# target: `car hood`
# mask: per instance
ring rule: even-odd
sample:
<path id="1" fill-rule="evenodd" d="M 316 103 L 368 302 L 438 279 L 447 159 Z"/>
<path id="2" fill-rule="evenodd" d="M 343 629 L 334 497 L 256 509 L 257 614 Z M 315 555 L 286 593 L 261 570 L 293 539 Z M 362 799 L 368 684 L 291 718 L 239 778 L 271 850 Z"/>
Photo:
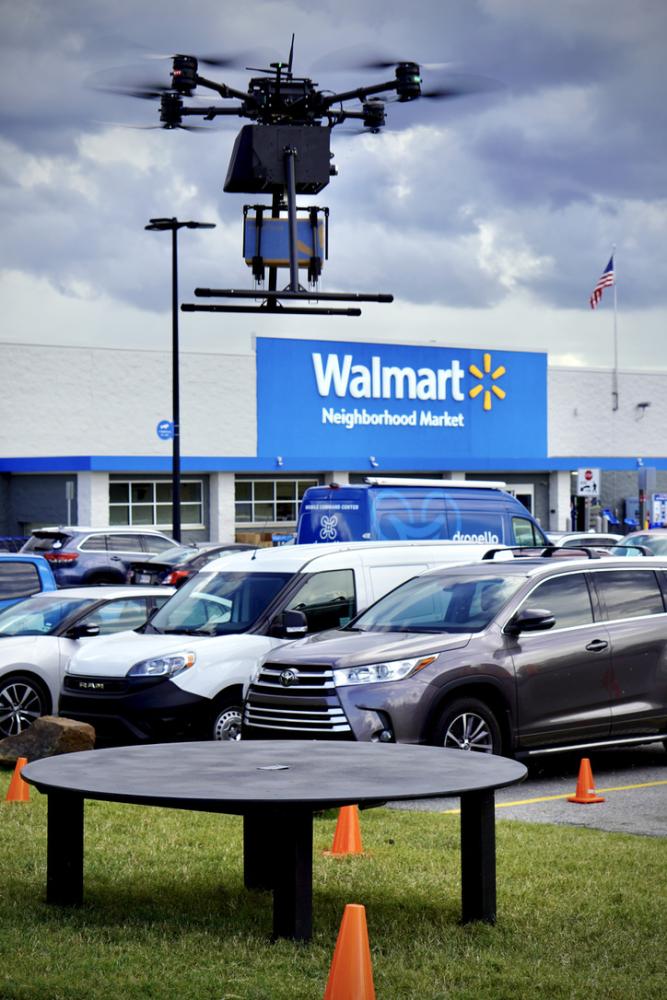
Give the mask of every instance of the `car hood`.
<path id="1" fill-rule="evenodd" d="M 196 651 L 199 660 L 210 650 L 211 654 L 231 657 L 244 650 L 250 637 L 243 633 L 225 636 L 192 636 L 180 634 L 168 635 L 138 633 L 129 631 L 102 638 L 78 651 L 69 662 L 68 674 L 114 677 L 125 676 L 132 665 L 149 658 L 185 651 Z"/>
<path id="2" fill-rule="evenodd" d="M 293 664 L 298 662 L 330 665 L 336 668 L 342 668 L 377 662 L 424 656 L 465 647 L 470 641 L 471 633 L 451 635 L 441 633 L 424 635 L 415 633 L 373 633 L 331 631 L 294 643 L 290 643 L 271 653 L 270 662 Z"/>

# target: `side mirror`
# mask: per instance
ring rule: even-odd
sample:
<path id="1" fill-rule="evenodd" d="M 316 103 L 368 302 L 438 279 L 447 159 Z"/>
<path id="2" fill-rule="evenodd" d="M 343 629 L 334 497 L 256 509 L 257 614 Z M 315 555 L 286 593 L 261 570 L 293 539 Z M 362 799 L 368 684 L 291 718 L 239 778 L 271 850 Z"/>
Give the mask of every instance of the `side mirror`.
<path id="1" fill-rule="evenodd" d="M 552 628 L 555 624 L 555 619 L 553 615 L 549 610 L 534 608 L 523 608 L 515 614 L 505 627 L 505 633 L 512 635 L 518 635 L 523 632 L 528 632 L 545 631 Z"/>
<path id="2" fill-rule="evenodd" d="M 308 625 L 307 618 L 304 612 L 299 610 L 285 610 L 272 621 L 270 630 L 270 634 L 278 638 L 293 639 L 297 639 L 306 635 L 308 631 Z"/>
<path id="3" fill-rule="evenodd" d="M 92 624 L 83 624 L 83 623 L 71 627 L 65 634 L 66 637 L 72 639 L 78 639 L 98 636 L 100 633 L 100 626 Z"/>

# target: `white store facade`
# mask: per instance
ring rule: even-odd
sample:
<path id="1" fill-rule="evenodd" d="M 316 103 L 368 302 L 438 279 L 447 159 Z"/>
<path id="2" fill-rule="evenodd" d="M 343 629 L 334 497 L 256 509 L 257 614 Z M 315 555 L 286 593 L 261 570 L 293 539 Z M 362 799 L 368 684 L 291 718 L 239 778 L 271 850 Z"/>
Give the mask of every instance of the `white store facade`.
<path id="1" fill-rule="evenodd" d="M 621 522 L 634 514 L 640 483 L 648 481 L 652 495 L 667 494 L 667 372 L 618 371 L 618 409 L 612 407 L 612 372 L 608 369 L 549 366 L 546 353 L 488 349 L 483 344 L 463 347 L 372 341 L 258 337 L 239 353 L 180 353 L 182 527 L 184 540 L 230 541 L 252 531 L 266 538 L 293 530 L 303 489 L 318 482 L 361 482 L 368 474 L 502 480 L 528 506 L 547 530 L 570 528 L 572 499 L 582 468 L 600 473 L 598 491 L 579 512 L 590 519 L 606 509 Z M 1 344 L 0 369 L 5 374 L 0 409 L 0 535 L 18 536 L 44 524 L 155 525 L 169 532 L 171 525 L 171 442 L 157 432 L 171 414 L 171 357 L 169 352 L 47 345 Z"/>

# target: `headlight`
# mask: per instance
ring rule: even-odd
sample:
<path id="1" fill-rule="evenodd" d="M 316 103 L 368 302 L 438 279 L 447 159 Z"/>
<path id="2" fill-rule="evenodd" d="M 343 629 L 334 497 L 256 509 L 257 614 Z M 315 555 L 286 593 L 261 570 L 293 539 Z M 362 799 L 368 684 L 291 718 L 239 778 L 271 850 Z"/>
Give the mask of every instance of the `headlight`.
<path id="1" fill-rule="evenodd" d="M 186 651 L 152 658 L 141 661 L 133 665 L 128 672 L 128 676 L 159 676 L 168 677 L 173 676 L 194 665 L 197 655 L 191 651 Z"/>
<path id="2" fill-rule="evenodd" d="M 334 670 L 334 681 L 337 686 L 341 686 L 400 680 L 411 676 L 434 661 L 436 656 L 425 657 L 384 662 L 345 669 Z"/>

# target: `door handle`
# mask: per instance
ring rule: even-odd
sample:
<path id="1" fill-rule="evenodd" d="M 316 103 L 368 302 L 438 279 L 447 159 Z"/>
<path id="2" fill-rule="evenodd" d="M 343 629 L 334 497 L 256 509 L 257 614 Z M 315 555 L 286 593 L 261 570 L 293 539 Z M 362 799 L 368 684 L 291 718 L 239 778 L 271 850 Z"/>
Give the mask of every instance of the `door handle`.
<path id="1" fill-rule="evenodd" d="M 585 648 L 589 651 L 596 652 L 602 651 L 608 647 L 608 642 L 598 639 L 596 639 L 587 644 Z"/>

